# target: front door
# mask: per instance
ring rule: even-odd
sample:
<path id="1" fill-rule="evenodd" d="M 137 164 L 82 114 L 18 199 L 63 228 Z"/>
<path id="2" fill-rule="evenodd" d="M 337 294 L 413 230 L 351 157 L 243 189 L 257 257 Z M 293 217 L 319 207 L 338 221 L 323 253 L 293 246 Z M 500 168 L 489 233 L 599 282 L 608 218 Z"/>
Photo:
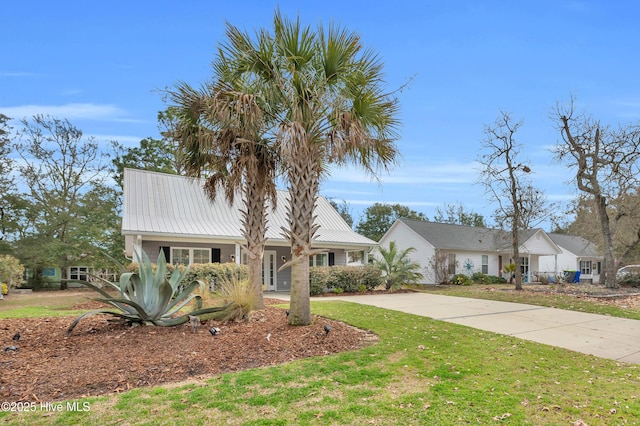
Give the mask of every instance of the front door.
<path id="1" fill-rule="evenodd" d="M 267 291 L 277 291 L 276 280 L 277 276 L 276 275 L 276 250 L 265 250 L 263 258 L 263 270 L 262 274 L 263 282 Z"/>

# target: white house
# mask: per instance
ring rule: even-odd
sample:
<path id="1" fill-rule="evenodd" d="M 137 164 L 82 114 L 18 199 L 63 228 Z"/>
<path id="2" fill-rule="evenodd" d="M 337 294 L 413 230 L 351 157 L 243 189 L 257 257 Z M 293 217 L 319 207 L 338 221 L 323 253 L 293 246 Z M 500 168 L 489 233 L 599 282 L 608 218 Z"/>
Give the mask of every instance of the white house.
<path id="1" fill-rule="evenodd" d="M 388 247 L 391 241 L 395 241 L 400 250 L 412 247 L 416 250 L 409 255 L 413 261 L 419 264 L 425 277 L 423 284 L 436 284 L 436 274 L 433 267 L 433 260 L 438 252 L 446 256 L 449 275 L 463 273 L 469 276 L 476 272 L 498 276 L 502 274 L 503 267 L 510 263 L 515 263 L 511 255 L 511 240 L 510 233 L 502 230 L 406 219 L 398 219 L 383 236 L 379 242 L 379 246 Z M 524 282 L 533 282 L 534 275 L 540 270 L 539 259 L 543 256 L 552 256 L 562 253 L 560 249 L 542 229 L 533 229 L 520 232 L 520 266 Z"/>
<path id="2" fill-rule="evenodd" d="M 240 195 L 230 207 L 222 193 L 212 202 L 203 191 L 203 181 L 182 176 L 130 169 L 124 169 L 124 192 L 122 233 L 125 237 L 125 249 L 127 256 L 132 256 L 134 247 L 142 247 L 154 262 L 161 249 L 172 264 L 184 264 L 218 262 L 246 263 L 246 257 L 241 246 L 246 243 L 241 235 L 241 217 L 240 210 L 243 206 Z M 320 226 L 312 247 L 327 250 L 310 258 L 310 266 L 324 266 L 366 263 L 369 252 L 377 243 L 354 232 L 325 198 L 319 197 L 315 209 L 316 223 Z M 268 208 L 267 240 L 264 254 L 263 275 L 266 290 L 290 291 L 290 269 L 278 270 L 291 255 L 290 244 L 281 233 L 282 227 L 288 228 L 286 212 L 288 207 L 287 191 L 278 191 L 277 209 Z"/>
<path id="3" fill-rule="evenodd" d="M 540 272 L 541 272 L 551 277 L 562 276 L 565 271 L 580 271 L 580 281 L 596 284 L 600 282 L 600 276 L 602 265 L 604 258 L 600 253 L 596 245 L 582 237 L 564 234 L 550 233 L 549 236 L 556 244 L 561 249 L 561 253 L 551 256 L 542 256 L 540 259 Z"/>

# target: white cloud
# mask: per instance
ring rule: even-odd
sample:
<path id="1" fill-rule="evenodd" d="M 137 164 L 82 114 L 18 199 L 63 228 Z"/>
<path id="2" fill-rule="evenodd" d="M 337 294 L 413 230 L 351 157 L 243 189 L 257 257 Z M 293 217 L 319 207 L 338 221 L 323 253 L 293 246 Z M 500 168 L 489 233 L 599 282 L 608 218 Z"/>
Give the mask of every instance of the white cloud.
<path id="1" fill-rule="evenodd" d="M 126 111 L 114 105 L 109 104 L 73 103 L 62 105 L 25 105 L 9 107 L 0 107 L 0 112 L 15 119 L 20 119 L 40 114 L 66 118 L 71 120 L 76 119 L 86 119 L 101 120 L 123 122 L 139 122 L 139 120 L 130 119 L 126 117 Z"/>

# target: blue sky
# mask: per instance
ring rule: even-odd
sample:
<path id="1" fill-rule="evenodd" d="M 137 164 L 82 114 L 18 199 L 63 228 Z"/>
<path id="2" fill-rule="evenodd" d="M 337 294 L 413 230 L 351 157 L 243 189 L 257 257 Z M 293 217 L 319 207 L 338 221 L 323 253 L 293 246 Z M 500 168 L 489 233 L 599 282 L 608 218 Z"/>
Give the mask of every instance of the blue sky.
<path id="1" fill-rule="evenodd" d="M 4 3 L 0 28 L 0 112 L 17 119 L 40 113 L 67 118 L 80 129 L 106 143 L 114 139 L 133 147 L 144 137 L 158 136 L 156 116 L 164 107 L 161 90 L 182 80 L 197 86 L 211 76 L 210 66 L 227 21 L 249 31 L 262 27 L 271 28 L 274 9 L 278 6 L 284 14 L 312 25 L 334 21 L 361 34 L 364 45 L 377 51 L 384 62 L 389 91 L 411 82 L 399 95 L 402 124 L 398 146 L 402 154 L 398 167 L 375 182 L 355 168 L 335 169 L 321 186 L 322 195 L 347 201 L 356 220 L 373 202 L 402 203 L 432 218 L 438 205 L 462 203 L 468 209 L 489 217 L 494 208 L 477 181 L 477 160 L 485 125 L 493 123 L 502 109 L 525 122 L 516 139 L 523 144 L 523 155 L 531 162 L 533 185 L 544 191 L 550 200 L 564 202 L 575 195 L 570 169 L 554 163 L 548 149 L 561 138 L 550 116 L 555 103 L 576 96 L 580 108 L 614 126 L 640 120 L 640 24 L 640 6 L 634 1 L 485 1 L 289 1 L 273 2 L 258 0 L 111 1 L 107 2 L 22 0 Z"/>

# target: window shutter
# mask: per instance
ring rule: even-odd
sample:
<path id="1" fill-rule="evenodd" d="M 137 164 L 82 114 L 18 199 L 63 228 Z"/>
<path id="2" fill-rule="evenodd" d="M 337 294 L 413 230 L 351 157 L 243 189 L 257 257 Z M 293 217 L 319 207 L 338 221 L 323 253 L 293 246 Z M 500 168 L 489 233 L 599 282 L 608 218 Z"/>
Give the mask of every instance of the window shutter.
<path id="1" fill-rule="evenodd" d="M 221 263 L 221 249 L 217 248 L 212 248 L 212 263 Z"/>
<path id="2" fill-rule="evenodd" d="M 170 247 L 166 246 L 161 246 L 160 248 L 161 250 L 164 254 L 166 262 L 169 263 L 171 260 L 170 254 L 171 255 L 170 251 Z"/>
<path id="3" fill-rule="evenodd" d="M 334 266 L 335 264 L 335 253 L 333 252 L 329 252 L 328 255 L 328 265 L 330 266 Z"/>

